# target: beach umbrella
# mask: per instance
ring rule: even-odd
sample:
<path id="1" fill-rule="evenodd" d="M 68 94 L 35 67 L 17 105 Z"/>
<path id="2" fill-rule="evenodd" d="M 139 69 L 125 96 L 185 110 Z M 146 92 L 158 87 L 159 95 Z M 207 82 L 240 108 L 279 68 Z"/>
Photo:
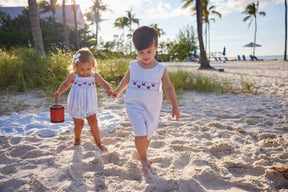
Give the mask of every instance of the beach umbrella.
<path id="1" fill-rule="evenodd" d="M 249 47 L 253 48 L 253 56 L 255 56 L 255 47 L 261 47 L 261 45 L 251 42 L 248 44 L 244 45 L 244 47 Z"/>
<path id="2" fill-rule="evenodd" d="M 244 47 L 261 47 L 261 45 L 251 42 L 248 44 L 244 45 Z"/>
<path id="3" fill-rule="evenodd" d="M 222 55 L 225 56 L 226 54 L 226 48 L 224 46 Z"/>
<path id="4" fill-rule="evenodd" d="M 195 52 L 198 50 L 194 49 L 194 54 L 193 55 L 195 59 L 197 57 L 197 53 Z"/>

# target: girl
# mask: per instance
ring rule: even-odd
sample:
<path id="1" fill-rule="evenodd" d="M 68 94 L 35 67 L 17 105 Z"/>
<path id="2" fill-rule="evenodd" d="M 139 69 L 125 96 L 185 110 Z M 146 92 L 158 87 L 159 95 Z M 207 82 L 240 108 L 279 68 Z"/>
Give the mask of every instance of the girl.
<path id="1" fill-rule="evenodd" d="M 97 73 L 96 65 L 96 61 L 91 51 L 87 48 L 83 48 L 78 51 L 74 57 L 73 62 L 73 71 L 61 85 L 58 90 L 54 95 L 55 99 L 60 96 L 70 87 L 71 87 L 67 102 L 68 106 L 68 110 L 73 119 L 74 123 L 74 134 L 75 136 L 74 145 L 81 145 L 81 139 L 80 139 L 83 126 L 84 126 L 84 119 L 86 118 L 90 127 L 92 134 L 96 144 L 102 151 L 106 151 L 108 149 L 103 145 L 101 143 L 100 134 L 98 126 L 96 114 L 97 110 L 97 95 L 95 81 L 106 91 L 107 96 L 111 96 L 113 90 L 109 84 Z"/>
<path id="2" fill-rule="evenodd" d="M 168 73 L 165 66 L 159 63 L 155 60 L 155 56 L 158 46 L 158 33 L 153 27 L 143 26 L 136 29 L 133 34 L 133 43 L 136 50 L 137 50 L 138 60 L 129 63 L 129 70 L 116 90 L 112 93 L 112 97 L 117 98 L 127 87 L 126 96 L 126 101 L 125 99 L 127 113 L 135 134 L 135 145 L 141 161 L 143 172 L 151 168 L 151 162 L 147 158 L 147 151 L 151 141 L 151 137 L 158 127 L 158 121 L 162 104 L 163 93 L 162 88 L 163 86 L 164 91 L 172 106 L 172 117 L 175 117 L 177 122 L 180 115 L 174 89 L 169 79 Z"/>

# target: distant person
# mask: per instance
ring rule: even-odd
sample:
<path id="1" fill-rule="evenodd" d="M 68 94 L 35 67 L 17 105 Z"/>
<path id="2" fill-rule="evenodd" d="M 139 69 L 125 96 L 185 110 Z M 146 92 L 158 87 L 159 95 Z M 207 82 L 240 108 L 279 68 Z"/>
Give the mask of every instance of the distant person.
<path id="1" fill-rule="evenodd" d="M 73 71 L 61 85 L 58 90 L 54 95 L 55 98 L 61 96 L 70 86 L 71 88 L 67 101 L 68 106 L 68 110 L 73 119 L 74 123 L 74 134 L 75 136 L 74 145 L 81 145 L 81 137 L 82 129 L 84 126 L 84 119 L 87 119 L 89 125 L 94 139 L 96 144 L 102 151 L 106 151 L 107 149 L 101 142 L 100 134 L 96 115 L 98 106 L 97 105 L 97 95 L 95 82 L 99 83 L 100 86 L 105 90 L 107 95 L 111 96 L 113 90 L 109 84 L 97 73 L 96 65 L 96 61 L 91 51 L 87 48 L 83 48 L 76 52 L 73 61 Z"/>
<path id="2" fill-rule="evenodd" d="M 170 81 L 165 65 L 159 63 L 155 60 L 155 56 L 158 46 L 158 35 L 156 30 L 153 27 L 143 26 L 135 30 L 132 37 L 134 46 L 137 50 L 138 60 L 129 63 L 129 69 L 125 76 L 121 81 L 117 89 L 112 93 L 112 97 L 117 98 L 127 87 L 126 96 L 126 101 L 125 99 L 127 114 L 134 130 L 135 138 L 135 144 L 141 163 L 143 172 L 149 169 L 152 169 L 151 164 L 152 162 L 147 159 L 147 151 L 151 141 L 151 137 L 158 127 L 158 123 L 163 96 L 162 85 L 164 90 L 164 91 L 172 106 L 172 117 L 178 120 L 180 115 L 174 89 Z"/>

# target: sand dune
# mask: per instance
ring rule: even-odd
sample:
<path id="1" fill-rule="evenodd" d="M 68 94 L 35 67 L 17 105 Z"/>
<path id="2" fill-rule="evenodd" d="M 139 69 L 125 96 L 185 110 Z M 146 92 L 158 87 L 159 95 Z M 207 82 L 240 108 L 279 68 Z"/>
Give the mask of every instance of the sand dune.
<path id="1" fill-rule="evenodd" d="M 82 136 L 82 145 L 73 147 L 73 133 L 70 129 L 50 137 L 45 137 L 35 134 L 25 136 L 0 136 L 0 191 L 6 192 L 11 191 L 99 191 L 173 191 L 181 192 L 192 191 L 198 192 L 227 191 L 239 192 L 246 191 L 288 191 L 288 181 L 285 175 L 288 165 L 288 63 L 282 61 L 240 62 L 236 61 L 224 63 L 220 62 L 211 64 L 217 68 L 223 68 L 226 72 L 204 72 L 224 78 L 229 78 L 237 81 L 242 77 L 248 78 L 255 81 L 259 89 L 257 94 L 231 94 L 201 93 L 193 91 L 184 91 L 179 101 L 181 117 L 177 123 L 171 117 L 171 106 L 165 101 L 161 111 L 159 127 L 152 140 L 148 156 L 153 162 L 151 171 L 145 172 L 141 171 L 134 144 L 134 136 L 124 106 L 124 94 L 117 100 L 100 98 L 100 110 L 116 110 L 122 121 L 111 133 L 102 126 L 101 135 L 103 144 L 108 147 L 108 152 L 102 152 L 95 146 L 89 130 L 84 130 Z M 35 102 L 25 100 L 27 105 L 16 109 L 18 113 L 29 114 L 47 111 L 48 101 L 40 97 L 41 102 L 37 106 L 30 104 Z M 196 70 L 199 64 L 181 63 L 182 68 Z M 166 65 L 171 69 L 180 64 L 170 63 Z M 12 111 L 6 110 L 5 115 L 9 115 Z M 18 100 L 24 99 L 18 95 Z"/>

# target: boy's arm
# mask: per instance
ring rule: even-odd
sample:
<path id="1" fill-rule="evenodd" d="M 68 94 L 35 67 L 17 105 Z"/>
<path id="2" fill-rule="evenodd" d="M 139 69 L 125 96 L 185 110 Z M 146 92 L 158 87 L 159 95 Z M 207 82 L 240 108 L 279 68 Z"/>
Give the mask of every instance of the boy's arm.
<path id="1" fill-rule="evenodd" d="M 62 95 L 72 84 L 75 78 L 74 74 L 70 74 L 67 78 L 60 86 L 58 90 L 58 92 L 57 90 L 54 94 L 55 99 L 56 98 Z"/>
<path id="2" fill-rule="evenodd" d="M 116 98 L 128 87 L 130 79 L 130 71 L 129 69 L 125 76 L 121 81 L 119 85 L 115 91 L 113 92 L 112 97 L 115 98 Z"/>
<path id="3" fill-rule="evenodd" d="M 113 90 L 109 83 L 103 79 L 101 75 L 97 73 L 95 73 L 94 78 L 95 76 L 95 81 L 100 85 L 102 89 L 104 89 L 106 94 L 107 94 L 108 97 L 110 97 L 113 91 Z"/>
<path id="4" fill-rule="evenodd" d="M 165 70 L 162 77 L 162 82 L 163 88 L 167 97 L 170 102 L 172 106 L 172 117 L 173 119 L 175 115 L 176 120 L 177 122 L 180 116 L 180 113 L 178 107 L 178 105 L 175 92 L 173 87 L 170 81 L 167 70 L 166 68 Z"/>

